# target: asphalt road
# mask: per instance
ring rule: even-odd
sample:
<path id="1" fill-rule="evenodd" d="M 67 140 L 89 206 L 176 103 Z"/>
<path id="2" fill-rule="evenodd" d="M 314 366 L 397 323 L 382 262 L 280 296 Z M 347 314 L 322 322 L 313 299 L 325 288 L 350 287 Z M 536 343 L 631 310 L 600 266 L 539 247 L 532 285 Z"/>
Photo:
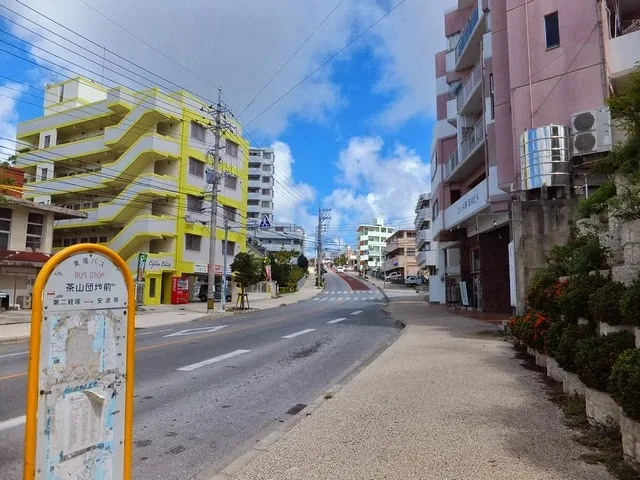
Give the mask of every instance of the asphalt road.
<path id="1" fill-rule="evenodd" d="M 367 361 L 397 336 L 398 332 L 391 322 L 380 310 L 384 300 L 360 290 L 358 301 L 346 294 L 344 300 L 329 302 L 311 300 L 280 308 L 219 319 L 225 321 L 198 321 L 138 331 L 136 337 L 136 376 L 134 427 L 134 479 L 188 479 L 228 457 L 232 451 L 275 422 L 289 418 L 287 411 L 297 404 L 308 404 L 322 394 L 328 385 L 357 363 Z M 7 480 L 22 479 L 23 422 L 27 363 L 26 344 L 0 347 L 0 479 Z M 329 272 L 326 277 L 325 291 L 346 291 L 368 287 Z M 218 331 L 208 331 L 205 327 L 223 326 Z M 177 334 L 188 329 L 202 329 Z"/>

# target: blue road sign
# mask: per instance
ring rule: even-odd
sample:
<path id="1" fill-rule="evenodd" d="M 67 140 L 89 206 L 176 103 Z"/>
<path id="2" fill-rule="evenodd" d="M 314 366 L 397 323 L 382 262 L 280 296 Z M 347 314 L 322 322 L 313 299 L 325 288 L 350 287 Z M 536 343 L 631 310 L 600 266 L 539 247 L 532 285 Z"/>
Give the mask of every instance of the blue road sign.
<path id="1" fill-rule="evenodd" d="M 261 228 L 265 229 L 270 228 L 270 223 L 269 218 L 266 214 L 265 217 L 264 215 L 260 224 L 260 228 Z"/>

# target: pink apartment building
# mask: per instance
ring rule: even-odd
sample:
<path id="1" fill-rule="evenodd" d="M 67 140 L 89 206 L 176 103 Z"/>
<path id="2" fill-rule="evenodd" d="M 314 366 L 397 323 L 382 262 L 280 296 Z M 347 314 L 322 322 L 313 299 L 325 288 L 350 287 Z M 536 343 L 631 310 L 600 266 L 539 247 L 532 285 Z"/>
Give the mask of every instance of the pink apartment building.
<path id="1" fill-rule="evenodd" d="M 445 32 L 449 49 L 436 54 L 437 114 L 431 162 L 432 232 L 438 244 L 438 280 L 442 285 L 431 286 L 432 301 L 462 303 L 485 311 L 506 313 L 523 308 L 525 287 L 551 245 L 567 241 L 569 221 L 575 217 L 575 204 L 589 187 L 597 187 L 601 179 L 587 174 L 589 161 L 609 150 L 617 137 L 605 105 L 606 98 L 624 86 L 624 79 L 640 59 L 640 0 L 458 0 L 457 7 L 445 13 Z"/>

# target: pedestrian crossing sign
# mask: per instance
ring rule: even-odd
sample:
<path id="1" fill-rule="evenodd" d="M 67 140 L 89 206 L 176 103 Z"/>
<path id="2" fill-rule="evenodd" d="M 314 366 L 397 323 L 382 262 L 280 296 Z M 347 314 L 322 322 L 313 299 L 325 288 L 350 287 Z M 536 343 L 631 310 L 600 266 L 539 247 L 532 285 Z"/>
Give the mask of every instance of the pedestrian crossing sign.
<path id="1" fill-rule="evenodd" d="M 266 214 L 262 219 L 259 227 L 265 229 L 270 228 L 270 223 L 269 218 Z"/>

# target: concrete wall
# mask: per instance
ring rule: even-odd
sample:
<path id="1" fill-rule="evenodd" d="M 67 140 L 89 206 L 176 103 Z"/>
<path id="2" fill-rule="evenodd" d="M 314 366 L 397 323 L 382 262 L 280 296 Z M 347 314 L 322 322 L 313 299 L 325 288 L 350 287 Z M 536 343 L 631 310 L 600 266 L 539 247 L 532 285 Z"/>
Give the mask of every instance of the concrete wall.
<path id="1" fill-rule="evenodd" d="M 577 220 L 577 206 L 578 200 L 545 200 L 513 201 L 512 206 L 512 218 L 513 238 L 515 245 L 517 305 L 517 312 L 520 314 L 524 313 L 526 302 L 526 291 L 534 275 L 545 266 L 545 259 L 550 250 L 557 245 L 565 245 L 571 237 L 571 223 Z"/>

